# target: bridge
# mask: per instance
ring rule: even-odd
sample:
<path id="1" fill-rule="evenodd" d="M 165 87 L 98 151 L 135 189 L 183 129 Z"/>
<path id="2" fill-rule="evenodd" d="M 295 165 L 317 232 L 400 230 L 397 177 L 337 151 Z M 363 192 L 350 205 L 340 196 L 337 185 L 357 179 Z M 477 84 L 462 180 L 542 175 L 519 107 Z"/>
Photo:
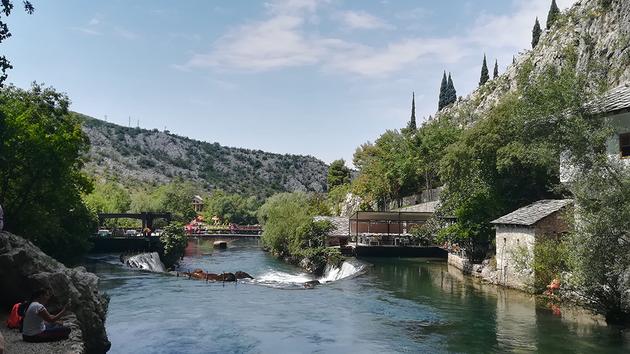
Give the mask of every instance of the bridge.
<path id="1" fill-rule="evenodd" d="M 138 219 L 142 221 L 142 229 L 148 228 L 153 230 L 153 223 L 155 219 L 163 219 L 169 222 L 172 220 L 172 214 L 167 212 L 142 212 L 140 213 L 99 213 L 98 216 L 99 222 L 99 226 L 103 224 L 104 220 L 109 219 L 116 219 L 123 218 L 134 219 Z"/>

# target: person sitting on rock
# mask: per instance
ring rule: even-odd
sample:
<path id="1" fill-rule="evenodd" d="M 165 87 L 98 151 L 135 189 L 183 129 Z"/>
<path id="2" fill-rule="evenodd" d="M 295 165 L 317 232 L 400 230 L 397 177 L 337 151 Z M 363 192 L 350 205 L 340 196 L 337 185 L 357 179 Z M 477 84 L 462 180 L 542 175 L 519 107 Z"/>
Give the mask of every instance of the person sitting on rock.
<path id="1" fill-rule="evenodd" d="M 65 306 L 55 315 L 50 315 L 45 306 L 51 298 L 51 291 L 48 289 L 39 289 L 34 292 L 31 299 L 31 302 L 26 311 L 23 322 L 23 340 L 27 342 L 49 342 L 67 339 L 71 331 L 71 329 L 57 322 L 60 317 L 64 314 L 66 310 Z"/>

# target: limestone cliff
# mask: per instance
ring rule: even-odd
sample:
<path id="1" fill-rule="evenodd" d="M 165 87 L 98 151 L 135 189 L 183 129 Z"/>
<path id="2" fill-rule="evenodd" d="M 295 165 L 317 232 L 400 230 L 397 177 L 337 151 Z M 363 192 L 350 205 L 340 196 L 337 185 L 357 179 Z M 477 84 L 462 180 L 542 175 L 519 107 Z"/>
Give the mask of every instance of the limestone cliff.
<path id="1" fill-rule="evenodd" d="M 98 276 L 88 272 L 82 266 L 70 269 L 45 254 L 30 242 L 22 238 L 6 232 L 0 232 L 0 290 L 0 305 L 8 309 L 13 304 L 28 298 L 34 289 L 44 287 L 52 288 L 54 296 L 51 300 L 50 308 L 57 308 L 69 301 L 68 313 L 64 318 L 64 322 L 72 327 L 71 339 L 77 343 L 73 347 L 73 351 L 79 353 L 104 353 L 109 349 L 110 345 L 105 329 L 105 321 L 108 303 L 108 298 L 98 291 Z"/>
<path id="2" fill-rule="evenodd" d="M 488 82 L 460 101 L 438 113 L 437 117 L 448 115 L 455 117 L 465 124 L 469 124 L 481 118 L 504 94 L 517 89 L 517 75 L 526 64 L 531 67 L 529 78 L 536 77 L 549 67 L 558 67 L 568 64 L 567 53 L 572 52 L 577 56 L 575 72 L 586 76 L 589 90 L 595 93 L 601 90 L 614 87 L 622 83 L 630 82 L 630 0 L 581 0 L 563 14 L 551 28 L 543 33 L 536 48 L 520 53 L 516 58 L 516 62 L 497 78 Z"/>

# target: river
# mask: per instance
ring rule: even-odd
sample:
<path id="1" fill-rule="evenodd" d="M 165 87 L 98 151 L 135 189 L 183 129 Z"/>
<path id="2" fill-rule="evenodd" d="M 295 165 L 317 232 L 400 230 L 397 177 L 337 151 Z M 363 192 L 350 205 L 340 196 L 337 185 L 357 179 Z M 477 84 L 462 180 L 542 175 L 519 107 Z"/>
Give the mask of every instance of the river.
<path id="1" fill-rule="evenodd" d="M 106 325 L 112 345 L 111 353 L 504 353 L 508 352 L 567 353 L 630 353 L 630 332 L 600 325 L 578 311 L 563 309 L 562 317 L 555 316 L 544 305 L 521 293 L 483 284 L 463 276 L 443 262 L 418 259 L 362 259 L 368 266 L 364 273 L 306 290 L 293 283 L 311 279 L 299 269 L 280 262 L 264 252 L 254 243 L 233 243 L 227 250 L 214 250 L 206 244 L 190 244 L 181 268 L 201 268 L 214 273 L 244 271 L 258 279 L 250 283 L 209 283 L 125 268 L 117 264 L 115 255 L 88 262 L 87 267 L 101 277 L 101 287 L 111 298 Z"/>

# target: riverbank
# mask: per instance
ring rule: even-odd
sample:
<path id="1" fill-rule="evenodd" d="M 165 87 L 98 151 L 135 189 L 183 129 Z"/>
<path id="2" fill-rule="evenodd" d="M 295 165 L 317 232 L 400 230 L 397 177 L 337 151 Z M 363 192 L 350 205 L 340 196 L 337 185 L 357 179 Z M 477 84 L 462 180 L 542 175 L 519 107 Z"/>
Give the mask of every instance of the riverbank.
<path id="1" fill-rule="evenodd" d="M 35 289 L 47 288 L 51 290 L 53 295 L 47 307 L 54 312 L 61 308 L 63 304 L 68 304 L 66 314 L 63 318 L 65 324 L 72 329 L 71 339 L 77 343 L 81 343 L 81 349 L 76 346 L 78 353 L 105 353 L 111 346 L 105 330 L 105 321 L 109 298 L 99 291 L 99 278 L 94 274 L 86 271 L 84 267 L 67 268 L 62 264 L 47 255 L 29 241 L 7 232 L 0 232 L 0 290 L 0 307 L 4 312 L 8 312 L 14 304 L 29 298 Z M 8 333 L 10 338 L 15 338 L 14 334 Z"/>
<path id="2" fill-rule="evenodd" d="M 5 340 L 5 354 L 49 354 L 53 353 L 68 354 L 81 354 L 85 352 L 83 343 L 78 332 L 74 329 L 69 339 L 61 341 L 48 343 L 29 343 L 23 341 L 21 333 L 16 329 L 9 329 L 5 324 L 8 317 L 8 313 L 0 312 L 0 332 Z M 71 322 L 64 322 L 64 325 L 72 326 Z"/>

